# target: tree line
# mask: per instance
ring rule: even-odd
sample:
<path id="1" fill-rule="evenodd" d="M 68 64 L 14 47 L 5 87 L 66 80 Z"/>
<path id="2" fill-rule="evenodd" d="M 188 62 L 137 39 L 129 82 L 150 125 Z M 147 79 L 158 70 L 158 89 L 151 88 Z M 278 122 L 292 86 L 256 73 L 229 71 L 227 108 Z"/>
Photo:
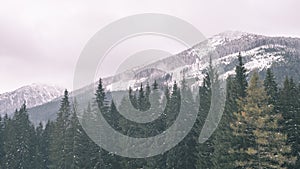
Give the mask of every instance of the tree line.
<path id="1" fill-rule="evenodd" d="M 211 105 L 212 89 L 219 81 L 217 73 L 211 65 L 206 72 L 202 84 L 197 92 L 198 97 L 195 102 L 199 103 L 198 114 L 196 121 L 192 129 L 180 143 L 170 150 L 157 156 L 141 159 L 133 159 L 119 156 L 100 147 L 89 138 L 79 121 L 76 101 L 71 103 L 67 89 L 62 99 L 56 120 L 34 127 L 29 120 L 25 102 L 20 109 L 16 110 L 12 117 L 5 116 L 0 119 L 0 169 L 40 169 L 44 168 L 57 169 L 95 168 L 106 169 L 204 169 L 209 168 L 213 169 L 254 168 L 260 169 L 265 168 L 282 168 L 293 169 L 300 168 L 300 84 L 296 84 L 292 78 L 286 77 L 282 87 L 279 87 L 271 69 L 267 69 L 265 79 L 261 81 L 257 71 L 252 74 L 248 83 L 246 71 L 241 56 L 238 57 L 239 62 L 235 70 L 236 74 L 227 78 L 225 109 L 221 120 L 212 136 L 205 143 L 199 143 L 198 139 L 208 114 Z M 95 94 L 95 100 L 88 104 L 84 111 L 82 119 L 91 118 L 93 113 L 101 113 L 113 128 L 125 135 L 137 137 L 154 136 L 164 131 L 173 124 L 180 110 L 182 94 L 186 93 L 189 99 L 194 95 L 183 79 L 180 85 L 175 81 L 172 88 L 159 84 L 155 81 L 151 84 L 142 85 L 135 91 L 129 87 L 129 97 L 122 100 L 118 108 L 113 100 L 108 100 L 108 95 L 100 78 Z M 133 107 L 141 111 L 147 111 L 151 106 L 149 95 L 160 89 L 164 90 L 164 99 L 159 101 L 159 94 L 155 98 L 155 106 L 165 105 L 163 112 L 155 122 L 146 125 L 140 124 L 133 124 L 125 118 L 121 116 L 118 110 L 126 111 L 127 107 L 122 103 L 129 99 Z M 120 143 L 116 140 L 112 140 L 117 147 Z M 193 100 L 188 100 L 190 104 Z"/>

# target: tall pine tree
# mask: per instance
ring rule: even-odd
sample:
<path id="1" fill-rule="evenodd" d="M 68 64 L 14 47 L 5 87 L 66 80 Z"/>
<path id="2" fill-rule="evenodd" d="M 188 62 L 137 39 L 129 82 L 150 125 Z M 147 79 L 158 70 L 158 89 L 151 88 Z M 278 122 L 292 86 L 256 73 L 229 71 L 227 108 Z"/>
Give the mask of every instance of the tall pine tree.
<path id="1" fill-rule="evenodd" d="M 298 92 L 297 87 L 292 78 L 290 78 L 286 77 L 283 87 L 280 91 L 279 111 L 283 112 L 283 119 L 281 122 L 283 129 L 282 131 L 287 135 L 287 144 L 291 145 L 292 147 L 291 155 L 296 156 L 298 156 L 298 161 L 297 159 L 296 165 L 300 166 L 299 157 L 300 159 L 299 150 L 300 149 L 299 132 L 300 127 L 299 120 L 299 96 Z M 296 167 L 292 164 L 288 165 L 286 165 L 290 168 Z"/>
<path id="2" fill-rule="evenodd" d="M 281 117 L 281 114 L 271 115 L 273 105 L 268 104 L 268 96 L 259 80 L 258 73 L 254 73 L 251 79 L 250 84 L 247 90 L 247 95 L 244 99 L 239 101 L 241 111 L 235 113 L 237 121 L 231 124 L 231 126 L 235 135 L 240 136 L 252 142 L 252 144 L 248 144 L 241 149 L 233 149 L 232 151 L 240 154 L 244 154 L 247 158 L 243 160 L 237 160 L 235 163 L 236 167 L 247 168 L 256 168 L 260 169 L 267 168 L 282 168 L 285 164 L 290 162 L 293 158 L 285 155 L 291 151 L 291 146 L 285 145 L 286 135 L 282 133 L 277 130 L 279 128 L 278 123 Z"/>
<path id="3" fill-rule="evenodd" d="M 246 70 L 244 66 L 244 62 L 243 64 L 241 53 L 239 53 L 238 58 L 238 65 L 236 67 L 235 71 L 236 75 L 235 79 L 236 83 L 236 91 L 239 97 L 245 97 L 246 95 L 246 89 L 248 84 L 247 83 L 246 74 Z"/>
<path id="4" fill-rule="evenodd" d="M 52 165 L 48 167 L 51 168 L 57 168 L 66 169 L 71 167 L 72 162 L 69 157 L 71 152 L 71 148 L 69 144 L 70 140 L 68 136 L 68 130 L 70 126 L 70 122 L 71 106 L 69 100 L 69 94 L 67 90 L 65 90 L 63 99 L 62 99 L 59 111 L 58 112 L 56 121 L 54 129 L 52 136 L 53 137 L 50 147 L 51 145 L 51 154 L 50 159 Z"/>

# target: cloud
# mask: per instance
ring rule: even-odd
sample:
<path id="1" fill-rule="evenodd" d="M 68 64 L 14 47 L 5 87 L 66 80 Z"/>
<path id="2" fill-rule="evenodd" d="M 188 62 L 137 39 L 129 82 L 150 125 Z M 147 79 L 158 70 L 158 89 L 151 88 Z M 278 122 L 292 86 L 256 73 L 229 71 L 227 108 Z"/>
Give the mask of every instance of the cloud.
<path id="1" fill-rule="evenodd" d="M 230 0 L 226 1 L 222 0 L 201 1 L 197 0 L 184 1 L 180 0 L 154 0 L 150 1 L 142 0 L 132 0 L 122 1 L 116 0 L 86 1 L 80 0 L 76 1 L 70 0 L 65 1 L 53 0 L 33 1 L 12 0 L 0 2 L 0 71 L 1 83 L 0 93 L 5 91 L 14 89 L 23 85 L 34 82 L 48 82 L 57 83 L 68 88 L 72 88 L 72 80 L 74 68 L 78 57 L 85 44 L 96 32 L 109 23 L 126 16 L 135 14 L 148 12 L 169 14 L 185 20 L 196 26 L 202 33 L 208 37 L 226 30 L 238 30 L 255 33 L 276 36 L 295 36 L 300 37 L 300 24 L 298 15 L 300 7 L 300 2 L 296 0 L 267 0 L 263 1 L 259 0 Z"/>

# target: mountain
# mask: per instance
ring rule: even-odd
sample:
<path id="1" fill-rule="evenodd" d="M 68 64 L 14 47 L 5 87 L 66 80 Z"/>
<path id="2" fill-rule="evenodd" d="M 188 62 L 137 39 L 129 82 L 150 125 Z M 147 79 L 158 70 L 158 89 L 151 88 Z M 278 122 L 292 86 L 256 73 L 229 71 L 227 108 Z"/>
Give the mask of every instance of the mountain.
<path id="1" fill-rule="evenodd" d="M 202 81 L 203 73 L 208 66 L 211 57 L 214 66 L 219 72 L 219 77 L 223 79 L 234 73 L 238 54 L 241 53 L 246 67 L 249 73 L 257 69 L 262 77 L 268 67 L 272 69 L 279 83 L 283 81 L 285 75 L 293 77 L 297 83 L 300 79 L 300 66 L 300 39 L 287 37 L 271 37 L 242 32 L 232 31 L 227 31 L 214 36 L 182 52 L 142 67 L 138 67 L 125 71 L 114 76 L 103 79 L 104 85 L 108 91 L 119 92 L 126 90 L 129 86 L 136 88 L 142 83 L 152 82 L 156 80 L 160 83 L 172 85 L 173 81 L 180 79 L 184 76 L 189 85 L 196 89 Z M 49 119 L 54 119 L 59 106 L 59 101 L 57 100 L 33 108 L 29 110 L 31 119 L 37 123 L 39 121 L 45 121 Z M 87 105 L 87 96 L 92 98 L 96 84 L 92 84 L 81 89 L 74 91 L 71 95 L 76 98 L 79 104 Z M 38 113 L 43 111 L 43 114 Z"/>
<path id="2" fill-rule="evenodd" d="M 2 115 L 6 114 L 10 115 L 17 109 L 21 107 L 21 106 L 24 102 L 25 101 L 28 108 L 29 108 L 44 104 L 62 95 L 64 90 L 65 89 L 55 86 L 51 86 L 43 84 L 32 84 L 30 85 L 24 86 L 14 91 L 1 94 L 0 95 L 0 115 Z"/>

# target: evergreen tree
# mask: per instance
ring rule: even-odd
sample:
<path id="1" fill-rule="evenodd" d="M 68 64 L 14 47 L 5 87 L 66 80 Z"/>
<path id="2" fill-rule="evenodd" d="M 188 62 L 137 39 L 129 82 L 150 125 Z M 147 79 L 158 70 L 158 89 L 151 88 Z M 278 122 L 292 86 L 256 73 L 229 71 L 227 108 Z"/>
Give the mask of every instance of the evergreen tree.
<path id="1" fill-rule="evenodd" d="M 120 123 L 119 125 L 120 119 L 118 115 L 117 117 L 116 114 L 120 115 L 119 114 L 119 113 L 113 100 L 112 100 L 109 111 L 112 116 L 111 121 L 109 123 L 115 130 L 115 132 L 121 131 L 121 130 Z M 117 169 L 121 168 L 120 161 L 121 161 L 121 157 L 117 155 L 113 154 L 110 154 L 110 158 L 111 168 L 113 169 Z M 111 141 L 113 141 L 115 146 L 117 146 L 121 144 L 117 138 L 116 138 Z"/>
<path id="2" fill-rule="evenodd" d="M 81 154 L 82 168 L 105 168 L 105 164 L 102 156 L 103 152 L 103 151 L 88 135 L 84 132 L 80 142 L 81 142 L 82 146 L 80 150 Z M 94 127 L 98 125 L 97 116 L 98 111 L 99 113 L 98 105 L 92 104 L 89 103 L 86 110 L 84 111 L 82 119 L 82 125 L 85 126 Z"/>
<path id="3" fill-rule="evenodd" d="M 62 99 L 59 111 L 58 112 L 56 121 L 53 135 L 51 136 L 53 137 L 51 145 L 51 154 L 50 158 L 52 166 L 48 166 L 51 168 L 57 168 L 66 169 L 71 167 L 72 162 L 69 158 L 71 152 L 71 148 L 69 144 L 68 143 L 70 142 L 70 138 L 68 136 L 68 130 L 70 126 L 70 118 L 71 108 L 69 100 L 69 94 L 67 90 L 65 90 L 63 99 Z"/>
<path id="4" fill-rule="evenodd" d="M 4 131 L 5 127 L 4 125 L 4 121 L 1 117 L 0 115 L 0 169 L 4 168 L 3 167 L 4 153 Z"/>
<path id="5" fill-rule="evenodd" d="M 161 94 L 158 92 L 159 86 L 156 79 L 152 85 L 153 99 L 152 97 L 151 103 L 154 105 L 150 108 L 154 107 L 153 110 L 155 111 L 162 112 L 161 117 L 159 121 L 156 122 L 159 123 L 152 126 L 151 125 L 151 130 L 156 131 L 156 133 L 160 133 L 166 130 L 167 130 L 167 113 L 170 108 L 170 93 L 168 87 L 165 88 L 165 93 L 164 91 L 165 99 L 161 100 Z M 166 167 L 166 163 L 167 153 L 163 153 L 156 156 L 152 157 L 146 159 L 147 163 L 145 167 L 147 169 L 165 169 Z M 156 140 L 162 142 L 166 142 L 166 140 Z"/>
<path id="6" fill-rule="evenodd" d="M 227 79 L 226 94 L 226 98 L 224 111 L 218 127 L 215 132 L 215 137 L 213 145 L 214 145 L 214 152 L 212 160 L 213 162 L 213 166 L 218 169 L 230 169 L 234 168 L 234 162 L 236 158 L 236 156 L 230 153 L 229 152 L 230 148 L 232 147 L 236 147 L 240 144 L 237 138 L 233 136 L 233 131 L 230 127 L 230 123 L 232 123 L 235 119 L 233 113 L 237 111 L 237 105 L 236 101 L 237 97 L 235 90 L 235 86 L 233 77 L 229 76 Z"/>
<path id="7" fill-rule="evenodd" d="M 105 102 L 105 91 L 103 85 L 102 80 L 100 77 L 99 81 L 95 95 L 96 97 L 96 102 L 98 106 L 98 108 L 100 109 L 101 113 L 105 108 L 104 109 L 105 105 L 104 106 Z"/>
<path id="8" fill-rule="evenodd" d="M 236 83 L 236 91 L 238 95 L 238 97 L 245 97 L 246 95 L 246 89 L 248 84 L 247 83 L 246 76 L 247 78 L 246 74 L 246 70 L 243 63 L 241 53 L 239 53 L 238 58 L 238 65 L 236 67 L 235 71 L 236 75 L 235 79 Z"/>
<path id="9" fill-rule="evenodd" d="M 287 136 L 287 144 L 292 146 L 292 151 L 289 153 L 294 156 L 298 156 L 298 159 L 296 163 L 299 167 L 299 157 L 300 159 L 299 150 L 300 148 L 299 143 L 300 145 L 299 136 L 299 130 L 300 126 L 299 121 L 299 96 L 298 92 L 297 87 L 293 80 L 286 77 L 283 87 L 280 91 L 280 101 L 279 110 L 284 113 L 282 114 L 284 119 L 280 122 L 283 127 L 283 131 Z M 293 164 L 289 164 L 288 167 L 291 168 L 295 167 Z"/>
<path id="10" fill-rule="evenodd" d="M 289 145 L 285 145 L 286 137 L 283 133 L 275 130 L 279 128 L 278 123 L 281 117 L 281 114 L 271 115 L 270 112 L 272 112 L 273 105 L 268 104 L 268 98 L 267 94 L 262 86 L 257 73 L 255 73 L 251 79 L 250 84 L 247 90 L 247 95 L 244 100 L 240 100 L 241 112 L 235 113 L 237 121 L 231 124 L 234 134 L 243 137 L 247 140 L 249 139 L 252 143 L 241 149 L 233 149 L 232 151 L 240 154 L 244 154 L 248 158 L 244 160 L 238 160 L 234 163 L 237 167 L 246 168 L 282 168 L 285 163 L 289 163 L 293 158 L 284 155 L 292 150 Z"/>
<path id="11" fill-rule="evenodd" d="M 168 109 L 166 113 L 167 123 L 167 127 L 171 126 L 176 118 L 176 113 L 177 115 L 180 110 L 180 91 L 177 85 L 176 80 L 173 85 L 172 93 L 170 99 Z M 181 168 L 182 166 L 180 159 L 180 156 L 178 155 L 180 150 L 180 145 L 178 145 L 176 146 L 167 152 L 166 167 L 168 169 Z M 176 133 L 175 132 L 173 137 L 176 137 Z"/>
<path id="12" fill-rule="evenodd" d="M 43 126 L 41 122 L 40 122 L 36 129 L 35 141 L 36 149 L 34 163 L 33 167 L 34 165 L 37 168 L 47 168 L 47 154 L 46 150 L 48 145 L 46 144 L 47 140 L 45 140 L 50 138 L 44 138 L 44 134 L 45 130 L 44 131 Z"/>
<path id="13" fill-rule="evenodd" d="M 149 83 L 147 82 L 145 94 L 146 99 L 145 97 L 145 110 L 148 110 L 151 106 L 151 104 L 149 98 L 151 91 L 151 89 Z"/>
<path id="14" fill-rule="evenodd" d="M 50 168 L 48 167 L 54 164 L 51 164 L 50 156 L 51 154 L 51 149 L 50 149 L 52 145 L 50 144 L 52 143 L 54 138 L 53 136 L 55 128 L 55 123 L 52 121 L 48 121 L 42 134 L 42 139 L 40 145 L 40 151 L 43 157 L 43 162 L 45 166 L 45 168 Z"/>
<path id="15" fill-rule="evenodd" d="M 138 96 L 138 109 L 141 111 L 146 111 L 147 109 L 147 100 L 146 95 L 143 88 L 143 86 L 141 83 Z"/>
<path id="16" fill-rule="evenodd" d="M 129 94 L 130 100 L 132 104 L 135 109 L 138 109 L 138 106 L 137 99 L 135 91 L 134 93 L 131 87 L 129 87 Z"/>
<path id="17" fill-rule="evenodd" d="M 94 111 L 98 113 L 102 113 L 103 116 L 110 117 L 109 106 L 109 101 L 107 100 L 105 91 L 104 87 L 102 83 L 102 79 L 100 78 L 98 86 L 95 94 L 96 96 L 96 103 L 98 106 L 98 111 Z M 111 161 L 112 161 L 110 153 L 100 147 L 95 150 L 97 151 L 92 153 L 96 155 L 95 159 L 99 159 L 98 160 L 95 167 L 97 168 L 101 168 L 108 169 L 112 167 Z M 98 115 L 99 114 L 94 115 L 97 117 Z M 97 152 L 99 152 L 98 156 L 97 154 Z M 96 122 L 98 123 L 100 122 Z M 100 124 L 96 124 L 98 125 Z M 101 124 L 100 125 L 101 127 Z"/>
<path id="18" fill-rule="evenodd" d="M 278 97 L 278 90 L 277 83 L 276 83 L 274 75 L 270 68 L 267 69 L 266 77 L 264 81 L 264 89 L 266 90 L 267 94 L 269 97 L 268 102 L 269 104 L 273 104 L 274 106 L 277 105 Z"/>
<path id="19" fill-rule="evenodd" d="M 157 90 L 158 89 L 158 85 L 156 80 L 155 80 L 152 86 L 153 86 L 153 90 Z"/>
<path id="20" fill-rule="evenodd" d="M 81 141 L 81 137 L 83 137 L 83 129 L 82 129 L 77 116 L 77 103 L 75 99 L 72 107 L 71 115 L 70 126 L 68 129 L 68 137 L 70 138 L 68 143 L 71 147 L 70 151 L 69 159 L 71 162 L 71 168 L 74 169 L 78 169 L 82 168 L 81 159 L 81 154 L 80 150 L 82 150 L 83 143 Z"/>
<path id="21" fill-rule="evenodd" d="M 180 168 L 184 168 L 195 169 L 197 168 L 197 163 L 199 155 L 198 146 L 199 133 L 199 129 L 196 122 L 194 124 L 191 130 L 185 138 L 179 143 L 178 147 L 180 147 L 179 155 L 181 158 L 179 159 L 181 164 Z M 193 97 L 191 90 L 187 85 L 187 84 L 184 78 L 181 83 L 181 100 L 182 104 L 186 105 L 190 105 L 188 106 L 182 107 L 181 111 L 187 115 L 186 117 L 190 119 L 184 119 L 187 121 L 182 121 L 179 123 L 184 123 L 189 122 L 190 124 L 193 120 L 191 118 L 193 113 L 198 111 L 196 108 L 196 104 Z M 185 132 L 183 131 L 181 130 L 181 132 Z"/>
<path id="22" fill-rule="evenodd" d="M 210 63 L 210 67 L 205 75 L 204 79 L 203 80 L 202 86 L 199 87 L 199 97 L 200 101 L 198 113 L 198 117 L 196 123 L 197 127 L 196 127 L 198 131 L 197 130 L 196 136 L 199 137 L 201 129 L 203 128 L 205 121 L 207 118 L 209 111 L 211 103 L 212 85 L 213 82 L 217 80 L 218 79 L 212 79 L 215 73 Z M 213 165 L 212 160 L 212 156 L 214 151 L 213 144 L 213 139 L 211 136 L 208 140 L 203 143 L 200 143 L 198 147 L 197 148 L 199 153 L 199 157 L 197 161 L 197 164 L 198 168 L 211 168 Z"/>
<path id="23" fill-rule="evenodd" d="M 6 129 L 6 137 L 4 147 L 5 155 L 5 159 L 4 168 L 34 168 L 33 164 L 35 156 L 34 136 L 35 134 L 34 128 L 30 121 L 29 120 L 25 103 L 24 103 L 20 109 L 21 110 L 16 110 L 14 114 L 13 119 L 8 121 Z"/>

